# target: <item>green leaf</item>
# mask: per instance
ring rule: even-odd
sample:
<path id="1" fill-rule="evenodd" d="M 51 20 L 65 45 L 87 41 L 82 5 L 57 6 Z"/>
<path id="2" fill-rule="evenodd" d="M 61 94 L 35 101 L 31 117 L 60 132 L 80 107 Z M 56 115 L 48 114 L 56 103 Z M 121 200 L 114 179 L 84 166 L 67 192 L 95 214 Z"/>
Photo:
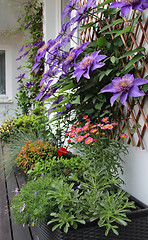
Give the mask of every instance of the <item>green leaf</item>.
<path id="1" fill-rule="evenodd" d="M 98 7 L 105 6 L 103 5 L 109 4 L 113 2 L 113 0 L 106 0 L 106 1 L 99 5 Z"/>
<path id="2" fill-rule="evenodd" d="M 101 110 L 101 109 L 103 105 L 103 103 L 99 103 L 101 104 L 96 104 L 95 107 L 95 109 L 100 110 Z"/>
<path id="3" fill-rule="evenodd" d="M 101 37 L 97 39 L 97 45 L 100 46 L 106 46 L 107 41 L 105 37 Z"/>
<path id="4" fill-rule="evenodd" d="M 63 106 L 64 107 L 60 107 L 55 109 L 51 111 L 52 113 L 55 112 L 65 111 L 65 107 Z"/>
<path id="5" fill-rule="evenodd" d="M 129 68 L 135 63 L 140 60 L 143 56 L 143 54 L 136 54 L 138 55 L 134 56 L 126 66 L 125 69 L 126 70 Z"/>
<path id="6" fill-rule="evenodd" d="M 103 33 L 104 35 L 117 33 L 121 31 L 117 30 L 113 30 L 111 31 L 110 31 Z"/>
<path id="7" fill-rule="evenodd" d="M 107 77 L 110 73 L 111 73 L 113 69 L 108 69 L 108 70 L 104 72 Z"/>
<path id="8" fill-rule="evenodd" d="M 114 228 L 112 228 L 112 231 L 117 235 L 119 235 L 118 231 Z"/>
<path id="9" fill-rule="evenodd" d="M 80 95 L 78 95 L 75 100 L 72 101 L 72 104 L 80 104 Z"/>
<path id="10" fill-rule="evenodd" d="M 75 220 L 78 222 L 82 224 L 86 224 L 87 223 L 83 220 Z"/>
<path id="11" fill-rule="evenodd" d="M 137 124 L 133 127 L 137 128 L 141 128 L 141 125 L 139 124 Z"/>
<path id="12" fill-rule="evenodd" d="M 96 24 L 93 22 L 86 24 L 80 27 L 80 31 L 88 28 L 93 26 L 94 25 Z"/>
<path id="13" fill-rule="evenodd" d="M 88 94 L 90 95 L 86 95 L 83 101 L 84 102 L 85 102 L 93 96 L 93 94 Z"/>
<path id="14" fill-rule="evenodd" d="M 136 128 L 132 128 L 131 130 L 130 128 L 130 133 L 133 134 L 134 134 L 136 130 L 134 129 Z"/>
<path id="15" fill-rule="evenodd" d="M 116 25 L 123 22 L 123 19 L 121 18 L 118 19 L 113 22 L 113 25 Z"/>
<path id="16" fill-rule="evenodd" d="M 74 84 L 72 83 L 70 84 L 69 84 L 62 88 L 62 92 L 67 90 L 73 88 Z"/>
<path id="17" fill-rule="evenodd" d="M 142 90 L 143 88 L 144 92 L 148 92 L 148 82 L 147 84 L 143 85 Z"/>
<path id="18" fill-rule="evenodd" d="M 120 219 L 116 219 L 116 221 L 120 224 L 124 226 L 127 226 L 127 222 L 123 221 L 125 220 Z"/>
<path id="19" fill-rule="evenodd" d="M 116 61 L 115 55 L 114 57 L 113 55 L 110 59 L 110 61 L 114 64 Z"/>
<path id="20" fill-rule="evenodd" d="M 110 24 L 105 26 L 98 32 L 100 33 L 112 26 L 114 25 L 112 24 Z M 117 29 L 116 31 L 118 31 Z"/>
<path id="21" fill-rule="evenodd" d="M 90 114 L 94 112 L 96 110 L 92 109 L 88 109 L 87 111 L 86 109 L 86 113 Z"/>
<path id="22" fill-rule="evenodd" d="M 133 32 L 134 28 L 134 27 L 129 26 L 124 29 L 119 31 L 114 37 L 115 38 L 125 33 L 129 32 Z"/>
<path id="23" fill-rule="evenodd" d="M 125 126 L 122 131 L 123 134 L 129 127 L 130 126 Z"/>
<path id="24" fill-rule="evenodd" d="M 143 47 L 140 47 L 136 48 L 137 49 L 127 51 L 124 55 L 123 55 L 118 59 L 121 59 L 128 56 L 140 51 L 145 51 L 145 48 Z"/>

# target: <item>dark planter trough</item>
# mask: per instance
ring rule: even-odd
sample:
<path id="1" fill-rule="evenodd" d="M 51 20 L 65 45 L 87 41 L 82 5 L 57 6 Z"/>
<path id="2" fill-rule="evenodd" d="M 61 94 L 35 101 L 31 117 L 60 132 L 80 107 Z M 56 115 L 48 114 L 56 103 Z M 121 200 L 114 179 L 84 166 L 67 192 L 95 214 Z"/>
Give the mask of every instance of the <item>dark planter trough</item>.
<path id="1" fill-rule="evenodd" d="M 120 235 L 116 236 L 113 232 L 111 232 L 107 235 L 109 236 L 105 236 L 105 228 L 99 228 L 99 227 L 96 222 L 88 222 L 88 223 L 84 225 L 80 225 L 76 230 L 71 228 L 68 232 L 69 233 L 64 233 L 62 230 L 58 229 L 52 232 L 51 225 L 47 226 L 45 222 L 37 228 L 36 229 L 36 233 L 39 239 L 40 240 L 148 240 L 148 206 L 147 206 L 136 199 L 132 197 L 131 196 L 131 200 L 134 200 L 137 208 L 130 213 L 129 212 L 128 216 L 131 220 L 126 227 L 124 226 L 119 225 L 118 231 Z"/>

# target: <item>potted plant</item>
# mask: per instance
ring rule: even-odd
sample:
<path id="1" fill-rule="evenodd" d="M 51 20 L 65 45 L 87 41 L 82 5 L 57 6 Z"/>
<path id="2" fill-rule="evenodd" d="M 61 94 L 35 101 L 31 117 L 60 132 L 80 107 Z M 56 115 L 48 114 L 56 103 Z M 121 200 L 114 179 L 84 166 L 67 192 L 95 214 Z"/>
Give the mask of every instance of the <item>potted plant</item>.
<path id="1" fill-rule="evenodd" d="M 127 153 L 126 147 L 119 141 L 111 137 L 114 128 L 114 138 L 116 133 L 115 128 L 117 124 L 116 122 L 109 123 L 109 118 L 103 118 L 101 123 L 92 124 L 88 116 L 84 116 L 84 122 L 82 127 L 78 122 L 74 124 L 70 132 L 66 135 L 76 140 L 77 157 L 70 159 L 63 158 L 55 159 L 48 159 L 48 171 L 46 167 L 43 172 L 37 176 L 33 176 L 32 180 L 27 182 L 13 199 L 12 206 L 16 223 L 22 224 L 39 225 L 37 232 L 41 240 L 45 234 L 48 239 L 52 239 L 53 235 L 55 239 L 65 239 L 70 238 L 74 235 L 83 240 L 89 230 L 91 232 L 87 235 L 92 239 L 95 237 L 116 234 L 118 235 L 118 227 L 120 232 L 120 224 L 125 227 L 134 213 L 129 213 L 135 206 L 133 201 L 129 199 L 129 194 L 125 193 L 122 189 L 118 188 L 122 181 L 118 173 L 119 167 L 122 172 L 122 162 L 121 153 Z M 144 209 L 144 216 L 146 217 L 148 211 Z M 72 148 L 74 148 L 75 143 L 73 139 L 72 144 Z M 65 175 L 65 170 L 69 173 Z M 88 229 L 93 229 L 94 233 Z"/>

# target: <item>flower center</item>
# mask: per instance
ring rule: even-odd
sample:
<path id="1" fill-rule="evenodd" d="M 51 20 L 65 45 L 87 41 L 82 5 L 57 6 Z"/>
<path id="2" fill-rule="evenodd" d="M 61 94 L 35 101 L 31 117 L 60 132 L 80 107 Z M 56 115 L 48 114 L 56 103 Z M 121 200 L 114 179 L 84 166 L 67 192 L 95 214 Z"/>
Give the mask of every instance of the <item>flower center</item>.
<path id="1" fill-rule="evenodd" d="M 117 92 L 128 90 L 133 86 L 133 79 L 129 78 L 128 78 L 124 76 L 123 78 L 118 81 L 117 80 L 114 84 L 114 87 Z"/>
<path id="2" fill-rule="evenodd" d="M 64 64 L 68 64 L 74 59 L 75 55 L 74 51 L 73 53 L 72 51 L 66 59 L 65 58 Z"/>
<path id="3" fill-rule="evenodd" d="M 80 64 L 79 68 L 80 67 L 82 69 L 87 69 L 90 64 L 91 66 L 94 60 L 92 56 L 87 56 L 85 57 L 84 58 Z"/>

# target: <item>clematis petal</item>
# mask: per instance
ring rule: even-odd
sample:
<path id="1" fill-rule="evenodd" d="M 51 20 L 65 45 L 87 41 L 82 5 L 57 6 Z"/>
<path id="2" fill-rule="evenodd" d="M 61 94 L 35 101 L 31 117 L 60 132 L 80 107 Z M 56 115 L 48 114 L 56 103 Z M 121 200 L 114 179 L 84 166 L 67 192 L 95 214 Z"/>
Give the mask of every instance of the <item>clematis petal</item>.
<path id="1" fill-rule="evenodd" d="M 134 81 L 134 85 L 138 86 L 143 85 L 147 83 L 148 83 L 148 79 L 139 78 L 135 78 Z"/>
<path id="2" fill-rule="evenodd" d="M 122 7 L 124 4 L 121 2 L 115 2 L 111 3 L 112 4 L 108 7 L 111 8 Z"/>
<path id="3" fill-rule="evenodd" d="M 91 71 L 95 70 L 95 69 L 103 67 L 105 64 L 106 63 L 101 62 L 99 63 L 93 64 L 91 68 Z"/>
<path id="4" fill-rule="evenodd" d="M 90 79 L 89 72 L 89 68 L 83 75 L 85 78 Z"/>
<path id="5" fill-rule="evenodd" d="M 129 96 L 134 97 L 144 96 L 146 94 L 142 91 L 140 91 L 138 87 L 134 85 L 129 91 Z"/>
<path id="6" fill-rule="evenodd" d="M 130 9 L 131 6 L 125 6 L 121 7 L 121 12 L 123 17 L 124 17 L 129 13 Z"/>
<path id="7" fill-rule="evenodd" d="M 112 107 L 115 101 L 121 93 L 122 92 L 117 92 L 119 93 L 114 93 L 110 100 L 111 105 Z"/>
<path id="8" fill-rule="evenodd" d="M 77 68 L 74 72 L 73 76 L 71 77 L 76 77 L 77 78 L 77 82 L 79 82 L 80 79 L 84 72 L 84 70 L 78 69 Z"/>
<path id="9" fill-rule="evenodd" d="M 124 106 L 128 106 L 126 104 L 126 100 L 129 93 L 128 91 L 124 91 L 121 95 L 120 97 L 120 101 Z"/>
<path id="10" fill-rule="evenodd" d="M 106 85 L 101 91 L 101 93 L 107 92 L 111 92 L 116 93 L 116 91 L 113 86 L 112 84 L 108 84 L 110 85 Z M 120 92 L 120 94 L 121 94 L 121 93 Z"/>

